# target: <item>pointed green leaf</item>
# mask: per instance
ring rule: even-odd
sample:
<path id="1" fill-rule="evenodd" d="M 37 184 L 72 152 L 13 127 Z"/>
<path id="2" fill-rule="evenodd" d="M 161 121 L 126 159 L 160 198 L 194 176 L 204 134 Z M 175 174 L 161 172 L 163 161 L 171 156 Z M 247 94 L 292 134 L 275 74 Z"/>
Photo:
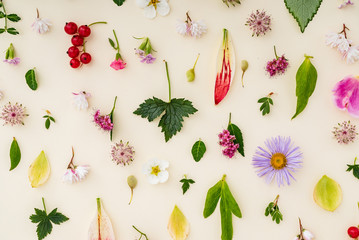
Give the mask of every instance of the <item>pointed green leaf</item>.
<path id="1" fill-rule="evenodd" d="M 25 76 L 26 81 L 31 90 L 36 90 L 38 86 L 37 83 L 35 74 L 35 70 L 34 70 L 35 68 L 28 70 Z"/>
<path id="2" fill-rule="evenodd" d="M 4 28 L 0 28 L 0 34 L 5 32 L 5 29 Z"/>
<path id="3" fill-rule="evenodd" d="M 258 101 L 258 103 L 262 103 L 266 102 L 268 98 L 266 97 L 262 97 L 264 98 L 260 98 Z"/>
<path id="4" fill-rule="evenodd" d="M 245 155 L 244 150 L 244 146 L 242 133 L 240 129 L 234 124 L 230 123 L 227 128 L 231 135 L 234 135 L 236 139 L 233 141 L 235 144 L 239 144 L 238 152 L 244 157 Z"/>
<path id="5" fill-rule="evenodd" d="M 49 234 L 51 234 L 53 226 L 52 225 L 49 219 L 48 218 L 43 220 L 37 225 L 37 230 L 36 230 L 38 238 L 38 240 L 42 240 L 43 239 Z"/>
<path id="6" fill-rule="evenodd" d="M 60 224 L 69 220 L 69 218 L 62 214 L 63 213 L 57 212 L 57 208 L 55 208 L 48 216 L 48 217 L 51 221 L 52 222 L 55 224 L 60 225 Z"/>
<path id="7" fill-rule="evenodd" d="M 45 122 L 45 128 L 48 129 L 49 129 L 50 125 L 50 121 L 48 117 Z"/>
<path id="8" fill-rule="evenodd" d="M 229 188 L 227 183 L 224 181 L 222 189 L 222 200 L 224 195 L 226 199 L 226 201 L 228 204 L 228 206 L 232 213 L 239 218 L 243 217 L 242 216 L 241 211 Z"/>
<path id="9" fill-rule="evenodd" d="M 230 209 L 225 195 L 223 194 L 222 193 L 220 204 L 221 225 L 222 234 L 221 235 L 221 239 L 224 240 L 232 240 L 233 236 L 233 235 L 232 214 Z"/>
<path id="10" fill-rule="evenodd" d="M 195 161 L 198 162 L 200 161 L 206 151 L 206 147 L 203 141 L 199 140 L 193 145 L 191 152 L 192 152 L 192 155 Z"/>
<path id="11" fill-rule="evenodd" d="M 9 14 L 5 17 L 7 17 L 7 19 L 13 22 L 17 22 L 21 20 L 21 18 L 16 14 Z"/>
<path id="12" fill-rule="evenodd" d="M 108 38 L 110 45 L 116 50 L 115 44 L 114 41 L 110 38 Z"/>
<path id="13" fill-rule="evenodd" d="M 20 161 L 21 157 L 21 152 L 17 141 L 14 136 L 10 149 L 10 156 L 11 164 L 10 171 L 16 168 L 18 165 Z"/>
<path id="14" fill-rule="evenodd" d="M 8 27 L 7 32 L 12 35 L 16 35 L 20 33 L 14 28 L 9 28 Z"/>
<path id="15" fill-rule="evenodd" d="M 312 95 L 315 89 L 317 80 L 317 70 L 312 64 L 310 60 L 312 57 L 305 55 L 305 59 L 299 68 L 296 75 L 296 87 L 297 105 L 296 112 L 292 118 L 293 119 L 301 113 L 305 108 L 311 95 Z"/>
<path id="16" fill-rule="evenodd" d="M 296 20 L 300 27 L 301 32 L 303 33 L 305 29 L 311 20 L 313 19 L 317 12 L 322 2 L 322 0 L 284 0 L 286 7 L 292 15 Z"/>
<path id="17" fill-rule="evenodd" d="M 0 11 L 0 19 L 5 17 L 5 16 L 4 12 Z"/>
<path id="18" fill-rule="evenodd" d="M 214 185 L 214 186 L 209 189 L 207 193 L 205 205 L 203 213 L 204 218 L 206 218 L 210 216 L 214 211 L 215 210 L 218 203 L 219 199 L 221 195 L 222 184 L 222 180 L 221 180 Z"/>
<path id="19" fill-rule="evenodd" d="M 126 0 L 113 0 L 114 3 L 119 6 L 122 6 L 125 1 Z"/>

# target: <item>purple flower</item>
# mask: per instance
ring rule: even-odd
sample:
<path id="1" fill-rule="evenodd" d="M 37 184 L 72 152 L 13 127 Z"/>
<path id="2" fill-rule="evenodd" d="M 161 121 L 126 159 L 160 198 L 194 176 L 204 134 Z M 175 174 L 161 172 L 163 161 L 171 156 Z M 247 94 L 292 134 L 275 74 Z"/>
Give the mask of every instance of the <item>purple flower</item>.
<path id="1" fill-rule="evenodd" d="M 283 55 L 280 57 L 277 56 L 275 45 L 274 48 L 275 58 L 272 60 L 267 62 L 266 70 L 269 74 L 271 78 L 272 77 L 278 74 L 284 74 L 289 64 L 287 59 Z"/>
<path id="2" fill-rule="evenodd" d="M 226 149 L 222 150 L 223 155 L 227 156 L 230 158 L 232 158 L 235 154 L 238 148 L 239 148 L 239 144 L 234 144 L 235 137 L 234 135 L 230 135 L 230 133 L 229 131 L 225 129 L 225 130 L 218 134 L 219 140 L 220 138 L 219 145 L 220 145 Z"/>
<path id="3" fill-rule="evenodd" d="M 349 113 L 351 115 L 358 118 L 359 116 L 359 77 L 349 76 L 348 76 L 336 84 L 333 90 L 335 104 L 339 109 L 344 110 L 346 109 Z"/>
<path id="4" fill-rule="evenodd" d="M 267 139 L 265 143 L 267 150 L 259 146 L 258 147 L 252 159 L 252 164 L 256 169 L 257 175 L 260 177 L 266 176 L 267 183 L 272 182 L 274 178 L 276 178 L 278 186 L 285 185 L 285 181 L 290 186 L 290 178 L 295 179 L 292 174 L 302 167 L 302 154 L 299 147 L 294 147 L 291 141 L 290 137 L 277 136 L 276 138 Z"/>
<path id="5" fill-rule="evenodd" d="M 113 124 L 109 115 L 100 115 L 100 110 L 97 110 L 94 115 L 94 122 L 95 122 L 97 126 L 106 131 L 111 131 L 113 128 Z"/>
<path id="6" fill-rule="evenodd" d="M 157 59 L 151 55 L 153 54 L 149 54 L 147 55 L 146 56 L 142 58 L 141 62 L 144 63 L 151 64 Z"/>
<path id="7" fill-rule="evenodd" d="M 5 62 L 7 63 L 16 65 L 20 63 L 20 58 L 18 57 L 16 57 L 12 59 L 6 59 L 2 61 Z"/>

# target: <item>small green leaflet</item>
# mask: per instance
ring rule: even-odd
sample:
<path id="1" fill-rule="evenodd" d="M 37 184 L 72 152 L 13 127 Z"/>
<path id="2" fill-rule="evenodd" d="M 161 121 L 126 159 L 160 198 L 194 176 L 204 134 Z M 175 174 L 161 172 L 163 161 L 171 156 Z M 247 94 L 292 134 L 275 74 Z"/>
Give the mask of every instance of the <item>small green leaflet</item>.
<path id="1" fill-rule="evenodd" d="M 193 159 L 197 162 L 199 162 L 203 156 L 206 151 L 206 147 L 204 143 L 200 138 L 193 146 L 191 151 L 192 153 Z"/>
<path id="2" fill-rule="evenodd" d="M 311 20 L 313 19 L 317 12 L 322 2 L 322 0 L 284 0 L 286 7 L 295 19 L 299 25 L 302 33 L 306 30 L 305 29 Z"/>
<path id="3" fill-rule="evenodd" d="M 35 68 L 28 70 L 26 74 L 25 73 L 25 77 L 27 84 L 30 88 L 30 89 L 35 90 L 37 89 L 38 85 L 36 79 L 35 72 Z"/>
<path id="4" fill-rule="evenodd" d="M 356 165 L 357 158 L 355 158 L 354 163 L 355 164 L 351 165 L 347 164 L 348 168 L 346 171 L 351 172 L 349 171 L 353 171 L 353 175 L 357 178 L 359 179 L 359 166 L 357 163 Z"/>
<path id="5" fill-rule="evenodd" d="M 21 159 L 21 152 L 17 141 L 14 136 L 10 149 L 10 158 L 11 164 L 10 171 L 16 168 L 18 165 Z"/>
<path id="6" fill-rule="evenodd" d="M 235 140 L 233 140 L 234 144 L 239 144 L 239 148 L 237 149 L 240 154 L 244 157 L 245 157 L 244 148 L 243 138 L 242 133 L 238 126 L 234 125 L 236 124 L 231 123 L 231 115 L 230 113 L 229 121 L 227 129 L 230 133 L 230 134 L 235 136 Z"/>
<path id="7" fill-rule="evenodd" d="M 48 129 L 49 129 L 51 122 L 51 121 L 55 123 L 55 119 L 51 116 L 47 115 L 45 115 L 42 117 L 46 119 L 45 122 L 45 128 Z"/>
<path id="8" fill-rule="evenodd" d="M 16 29 L 12 27 L 8 28 L 7 24 L 9 20 L 10 21 L 13 22 L 17 22 L 21 20 L 21 18 L 16 14 L 6 14 L 5 6 L 4 5 L 2 1 L 3 0 L 0 0 L 0 9 L 1 7 L 3 11 L 0 11 L 0 19 L 4 18 L 5 22 L 5 24 L 4 28 L 0 28 L 0 34 L 6 32 L 10 34 L 15 35 L 19 34 L 19 33 Z"/>
<path id="9" fill-rule="evenodd" d="M 269 113 L 270 111 L 270 105 L 273 105 L 273 101 L 270 96 L 268 96 L 266 97 L 260 98 L 258 101 L 258 103 L 262 103 L 260 108 L 260 112 L 261 111 L 263 116 Z"/>
<path id="10" fill-rule="evenodd" d="M 296 112 L 292 118 L 293 119 L 301 113 L 305 108 L 311 95 L 312 95 L 315 89 L 317 80 L 317 71 L 315 67 L 311 64 L 310 58 L 314 58 L 313 57 L 305 55 L 305 59 L 299 68 L 296 74 L 296 87 L 297 105 Z"/>
<path id="11" fill-rule="evenodd" d="M 42 210 L 35 208 L 35 214 L 31 215 L 30 219 L 32 223 L 37 223 L 37 228 L 36 233 L 37 231 L 38 240 L 42 240 L 43 239 L 49 234 L 51 234 L 53 228 L 52 223 L 59 225 L 64 222 L 68 221 L 70 219 L 67 217 L 58 211 L 57 213 L 57 207 L 53 210 L 48 214 L 47 215 L 46 208 L 44 201 L 44 198 L 42 198 L 43 206 L 44 206 L 44 210 Z"/>
<path id="12" fill-rule="evenodd" d="M 188 189 L 190 188 L 190 184 L 194 184 L 196 182 L 192 179 L 188 179 L 186 175 L 184 175 L 184 178 L 179 181 L 183 184 L 182 185 L 183 194 L 185 194 Z"/>
<path id="13" fill-rule="evenodd" d="M 125 1 L 126 0 L 113 0 L 113 2 L 119 6 L 122 6 Z"/>
<path id="14" fill-rule="evenodd" d="M 227 175 L 223 175 L 223 178 L 212 187 L 208 190 L 204 209 L 203 214 L 204 218 L 209 217 L 215 210 L 220 198 L 220 203 L 221 225 L 222 231 L 221 240 L 232 240 L 233 236 L 232 213 L 239 218 L 243 217 L 242 216 L 240 209 L 229 188 L 225 180 L 226 176 Z"/>
<path id="15" fill-rule="evenodd" d="M 283 220 L 283 216 L 279 209 L 278 205 L 277 204 L 279 196 L 278 194 L 276 198 L 272 203 L 271 201 L 265 210 L 265 216 L 267 216 L 271 215 L 272 217 L 272 221 L 274 221 L 278 224 Z"/>
<path id="16" fill-rule="evenodd" d="M 13 22 L 17 22 L 21 20 L 21 18 L 16 14 L 10 14 L 6 15 L 7 19 Z"/>

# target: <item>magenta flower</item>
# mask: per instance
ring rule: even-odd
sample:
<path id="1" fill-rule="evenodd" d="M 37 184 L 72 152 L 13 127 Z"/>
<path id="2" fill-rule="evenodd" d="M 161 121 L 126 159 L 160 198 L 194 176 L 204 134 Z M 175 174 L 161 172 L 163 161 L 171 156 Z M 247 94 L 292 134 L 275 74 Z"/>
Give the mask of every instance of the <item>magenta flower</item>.
<path id="1" fill-rule="evenodd" d="M 232 158 L 235 154 L 238 148 L 239 148 L 239 144 L 234 144 L 235 137 L 234 135 L 230 135 L 230 133 L 229 131 L 225 129 L 220 133 L 218 135 L 220 141 L 219 142 L 219 146 L 220 144 L 223 148 L 224 147 L 226 148 L 222 150 L 223 155 L 227 156 L 230 158 Z"/>
<path id="2" fill-rule="evenodd" d="M 126 67 L 126 63 L 121 59 L 117 59 L 119 60 L 115 60 L 111 63 L 110 67 L 111 67 L 116 70 L 120 70 L 125 68 Z"/>
<path id="3" fill-rule="evenodd" d="M 287 59 L 283 55 L 280 57 L 277 56 L 275 45 L 274 48 L 275 58 L 272 60 L 267 62 L 266 71 L 269 73 L 270 77 L 274 76 L 278 74 L 284 74 L 289 64 Z"/>
<path id="4" fill-rule="evenodd" d="M 93 117 L 94 121 L 97 126 L 105 131 L 110 132 L 110 140 L 112 141 L 113 128 L 114 126 L 113 116 L 116 104 L 117 99 L 117 95 L 115 98 L 113 107 L 109 115 L 101 115 L 99 110 L 96 111 Z"/>
<path id="5" fill-rule="evenodd" d="M 351 115 L 358 118 L 359 116 L 359 76 L 357 77 L 352 76 L 348 76 L 336 84 L 333 90 L 335 104 L 339 109 L 344 110 L 346 109 L 349 113 Z"/>

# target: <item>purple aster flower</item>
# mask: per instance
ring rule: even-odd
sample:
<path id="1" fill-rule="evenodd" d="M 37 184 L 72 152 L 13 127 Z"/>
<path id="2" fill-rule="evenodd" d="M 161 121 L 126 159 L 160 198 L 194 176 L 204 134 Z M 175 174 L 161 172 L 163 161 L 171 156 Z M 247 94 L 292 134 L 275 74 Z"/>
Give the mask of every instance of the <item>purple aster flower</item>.
<path id="1" fill-rule="evenodd" d="M 259 146 L 258 147 L 252 159 L 252 164 L 256 169 L 257 175 L 260 177 L 266 176 L 267 183 L 272 182 L 274 178 L 276 178 L 278 186 L 285 185 L 285 183 L 290 186 L 290 178 L 295 179 L 292 174 L 302 167 L 302 154 L 299 147 L 294 147 L 291 141 L 290 137 L 277 136 L 276 138 L 267 139 L 265 143 L 267 150 Z"/>
<path id="2" fill-rule="evenodd" d="M 18 125 L 24 125 L 24 118 L 28 116 L 29 115 L 25 113 L 26 109 L 21 104 L 15 103 L 17 104 L 12 104 L 9 102 L 8 104 L 3 107 L 2 112 L 0 118 L 4 120 L 4 125 L 10 124 L 11 126 Z"/>
<path id="3" fill-rule="evenodd" d="M 267 62 L 266 69 L 267 72 L 269 73 L 270 77 L 274 76 L 278 74 L 284 74 L 287 69 L 288 65 L 289 65 L 288 61 L 284 56 L 284 54 L 280 57 L 279 58 L 276 52 L 276 48 L 274 45 L 274 49 L 275 57 L 273 60 Z"/>
<path id="4" fill-rule="evenodd" d="M 144 63 L 151 64 L 157 59 L 151 55 L 153 54 L 149 54 L 147 55 L 146 56 L 142 58 L 141 62 Z"/>
<path id="5" fill-rule="evenodd" d="M 232 158 L 235 154 L 238 148 L 239 148 L 239 144 L 234 144 L 233 140 L 234 141 L 236 139 L 234 135 L 230 135 L 230 133 L 229 131 L 225 129 L 220 133 L 218 135 L 220 142 L 219 140 L 219 145 L 226 148 L 223 150 L 222 151 L 223 155 L 227 156 L 230 158 Z"/>
<path id="6" fill-rule="evenodd" d="M 335 138 L 337 139 L 338 143 L 343 144 L 347 144 L 350 142 L 354 142 L 355 139 L 358 134 L 356 130 L 356 126 L 350 123 L 350 121 L 345 121 L 342 123 L 338 123 L 338 126 L 334 127 L 334 131 L 331 132 L 333 133 Z"/>
<path id="7" fill-rule="evenodd" d="M 257 10 L 254 12 L 252 12 L 245 25 L 249 27 L 253 32 L 252 36 L 257 35 L 255 36 L 265 35 L 267 31 L 271 30 L 271 18 L 269 15 L 268 16 L 264 10 L 262 11 Z"/>
<path id="8" fill-rule="evenodd" d="M 135 152 L 133 148 L 133 146 L 130 146 L 128 141 L 125 145 L 121 139 L 120 143 L 114 143 L 116 144 L 112 146 L 111 153 L 112 159 L 117 165 L 121 165 L 124 166 L 128 165 L 133 161 Z"/>
<path id="9" fill-rule="evenodd" d="M 12 59 L 6 59 L 2 61 L 5 62 L 7 63 L 16 65 L 20 63 L 20 58 L 18 57 L 16 57 Z"/>

